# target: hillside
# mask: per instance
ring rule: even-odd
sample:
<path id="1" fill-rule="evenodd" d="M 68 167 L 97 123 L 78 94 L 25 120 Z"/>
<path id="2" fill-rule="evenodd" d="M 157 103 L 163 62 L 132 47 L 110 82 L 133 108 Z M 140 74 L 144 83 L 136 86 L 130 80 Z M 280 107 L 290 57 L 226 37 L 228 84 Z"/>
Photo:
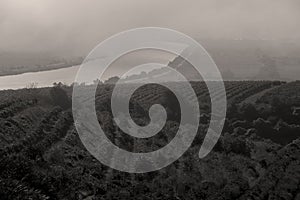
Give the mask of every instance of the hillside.
<path id="1" fill-rule="evenodd" d="M 144 174 L 132 174 L 116 171 L 102 164 L 91 155 L 82 144 L 74 125 L 71 108 L 71 100 L 72 88 L 61 85 L 51 88 L 29 89 L 10 91 L 0 91 L 1 98 L 0 103 L 0 193 L 1 199 L 186 199 L 288 199 L 295 200 L 299 199 L 300 161 L 300 144 L 299 140 L 300 126 L 299 116 L 293 116 L 292 108 L 298 103 L 293 96 L 300 82 L 286 83 L 267 81 L 230 81 L 225 83 L 228 101 L 228 111 L 224 129 L 221 137 L 211 153 L 201 161 L 197 156 L 204 137 L 210 117 L 210 98 L 204 82 L 192 82 L 192 86 L 196 93 L 200 102 L 201 116 L 198 133 L 190 149 L 177 161 L 165 168 L 158 171 Z M 136 91 L 131 99 L 130 110 L 132 118 L 139 124 L 146 124 L 149 119 L 147 112 L 149 107 L 153 102 L 162 104 L 171 115 L 163 129 L 159 134 L 149 139 L 134 139 L 120 130 L 114 122 L 110 107 L 110 97 L 114 86 L 110 84 L 103 84 L 98 86 L 96 96 L 96 105 L 98 121 L 109 139 L 125 150 L 137 152 L 152 151 L 166 145 L 177 133 L 179 105 L 170 100 L 174 97 L 163 87 L 153 84 L 144 86 Z M 253 104 L 248 104 L 243 101 L 251 96 L 268 89 L 261 99 Z M 280 95 L 290 96 L 286 102 L 279 101 L 273 102 Z M 214 91 L 211 98 L 218 98 L 218 91 Z M 184 91 L 182 87 L 183 95 L 189 97 Z M 284 115 L 281 109 L 285 110 Z"/>

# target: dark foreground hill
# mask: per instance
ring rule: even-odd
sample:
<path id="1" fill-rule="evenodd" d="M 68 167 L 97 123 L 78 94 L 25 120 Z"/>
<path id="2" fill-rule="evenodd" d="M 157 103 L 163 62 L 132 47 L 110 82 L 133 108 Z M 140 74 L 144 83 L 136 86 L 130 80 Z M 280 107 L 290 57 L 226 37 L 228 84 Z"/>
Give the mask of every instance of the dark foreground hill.
<path id="1" fill-rule="evenodd" d="M 0 91 L 0 199 L 186 199 L 285 199 L 298 200 L 300 196 L 300 143 L 299 139 L 300 125 L 299 115 L 293 110 L 299 105 L 298 98 L 298 90 L 299 82 L 288 83 L 264 81 L 259 82 L 243 81 L 242 82 L 225 82 L 228 101 L 228 110 L 226 122 L 222 135 L 217 144 L 209 155 L 203 159 L 198 159 L 198 153 L 208 126 L 210 115 L 210 98 L 204 82 L 193 82 L 192 85 L 198 97 L 202 114 L 197 136 L 189 150 L 177 161 L 165 168 L 158 171 L 144 174 L 129 174 L 114 170 L 102 164 L 87 151 L 79 138 L 74 125 L 71 108 L 71 98 L 72 88 L 59 85 L 54 88 L 28 89 L 12 91 Z M 158 149 L 167 144 L 175 136 L 178 125 L 178 105 L 172 100 L 173 96 L 166 89 L 155 84 L 144 86 L 133 94 L 130 110 L 133 119 L 140 124 L 145 124 L 149 121 L 148 110 L 150 104 L 154 102 L 160 103 L 166 107 L 171 116 L 159 135 L 148 140 L 141 140 L 132 138 L 123 133 L 114 122 L 110 107 L 110 96 L 114 85 L 105 84 L 98 87 L 96 97 L 96 106 L 99 123 L 106 133 L 107 137 L 122 148 L 137 152 L 148 151 Z M 252 104 L 243 102 L 246 98 L 264 90 L 269 90 Z M 211 98 L 218 98 L 218 91 L 214 91 Z"/>

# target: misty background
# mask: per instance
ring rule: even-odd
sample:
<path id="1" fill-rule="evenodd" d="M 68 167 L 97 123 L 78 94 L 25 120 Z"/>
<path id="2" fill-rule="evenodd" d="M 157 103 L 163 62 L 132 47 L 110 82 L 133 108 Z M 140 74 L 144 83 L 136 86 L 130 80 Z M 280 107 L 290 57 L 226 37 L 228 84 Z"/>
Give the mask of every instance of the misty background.
<path id="1" fill-rule="evenodd" d="M 148 26 L 155 26 L 169 28 L 185 33 L 200 42 L 212 56 L 226 79 L 279 79 L 292 80 L 298 78 L 300 70 L 300 2 L 296 0 L 228 0 L 221 1 L 215 0 L 188 0 L 182 1 L 166 0 L 162 1 L 154 0 L 150 1 L 132 0 L 121 1 L 113 0 L 42 0 L 0 0 L 0 75 L 4 75 L 66 67 L 79 64 L 86 55 L 100 42 L 118 32 L 133 28 Z M 157 52 L 158 53 L 136 54 L 115 63 L 109 75 L 116 75 L 133 64 L 142 63 L 148 61 L 156 61 L 167 63 L 173 60 L 176 56 Z"/>

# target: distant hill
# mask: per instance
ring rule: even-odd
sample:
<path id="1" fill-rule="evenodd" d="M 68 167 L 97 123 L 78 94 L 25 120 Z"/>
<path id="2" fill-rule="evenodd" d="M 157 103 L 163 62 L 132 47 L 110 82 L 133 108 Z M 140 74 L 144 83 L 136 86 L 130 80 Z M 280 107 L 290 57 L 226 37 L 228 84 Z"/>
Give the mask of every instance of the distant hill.
<path id="1" fill-rule="evenodd" d="M 201 45 L 204 47 L 211 56 L 217 65 L 225 80 L 242 80 L 246 79 L 255 80 L 294 80 L 299 79 L 298 77 L 300 73 L 300 42 L 296 41 L 283 41 L 261 40 L 199 40 Z M 200 77 L 190 64 L 181 58 L 183 57 L 178 56 L 167 65 L 177 70 L 186 76 L 189 80 L 198 80 Z M 158 74 L 162 71 L 155 70 L 154 74 Z"/>
<path id="2" fill-rule="evenodd" d="M 256 40 L 204 40 L 200 42 L 206 49 L 212 57 L 220 69 L 221 72 L 225 72 L 228 70 L 232 71 L 237 79 L 278 79 L 298 79 L 295 75 L 300 73 L 300 41 L 290 41 Z"/>

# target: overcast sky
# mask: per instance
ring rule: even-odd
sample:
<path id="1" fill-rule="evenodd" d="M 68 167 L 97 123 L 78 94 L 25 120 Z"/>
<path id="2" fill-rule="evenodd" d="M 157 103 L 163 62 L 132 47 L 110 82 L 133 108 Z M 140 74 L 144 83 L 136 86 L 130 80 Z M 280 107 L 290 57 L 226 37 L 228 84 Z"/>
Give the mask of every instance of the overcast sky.
<path id="1" fill-rule="evenodd" d="M 231 39 L 241 38 L 262 39 L 299 39 L 300 21 L 300 0 L 180 0 L 66 0 L 0 0 L 0 51 L 45 51 L 68 54 L 83 54 L 88 52 L 100 42 L 111 35 L 130 28 L 145 26 L 157 26 L 175 29 L 196 38 L 207 38 L 218 39 L 222 38 Z"/>

